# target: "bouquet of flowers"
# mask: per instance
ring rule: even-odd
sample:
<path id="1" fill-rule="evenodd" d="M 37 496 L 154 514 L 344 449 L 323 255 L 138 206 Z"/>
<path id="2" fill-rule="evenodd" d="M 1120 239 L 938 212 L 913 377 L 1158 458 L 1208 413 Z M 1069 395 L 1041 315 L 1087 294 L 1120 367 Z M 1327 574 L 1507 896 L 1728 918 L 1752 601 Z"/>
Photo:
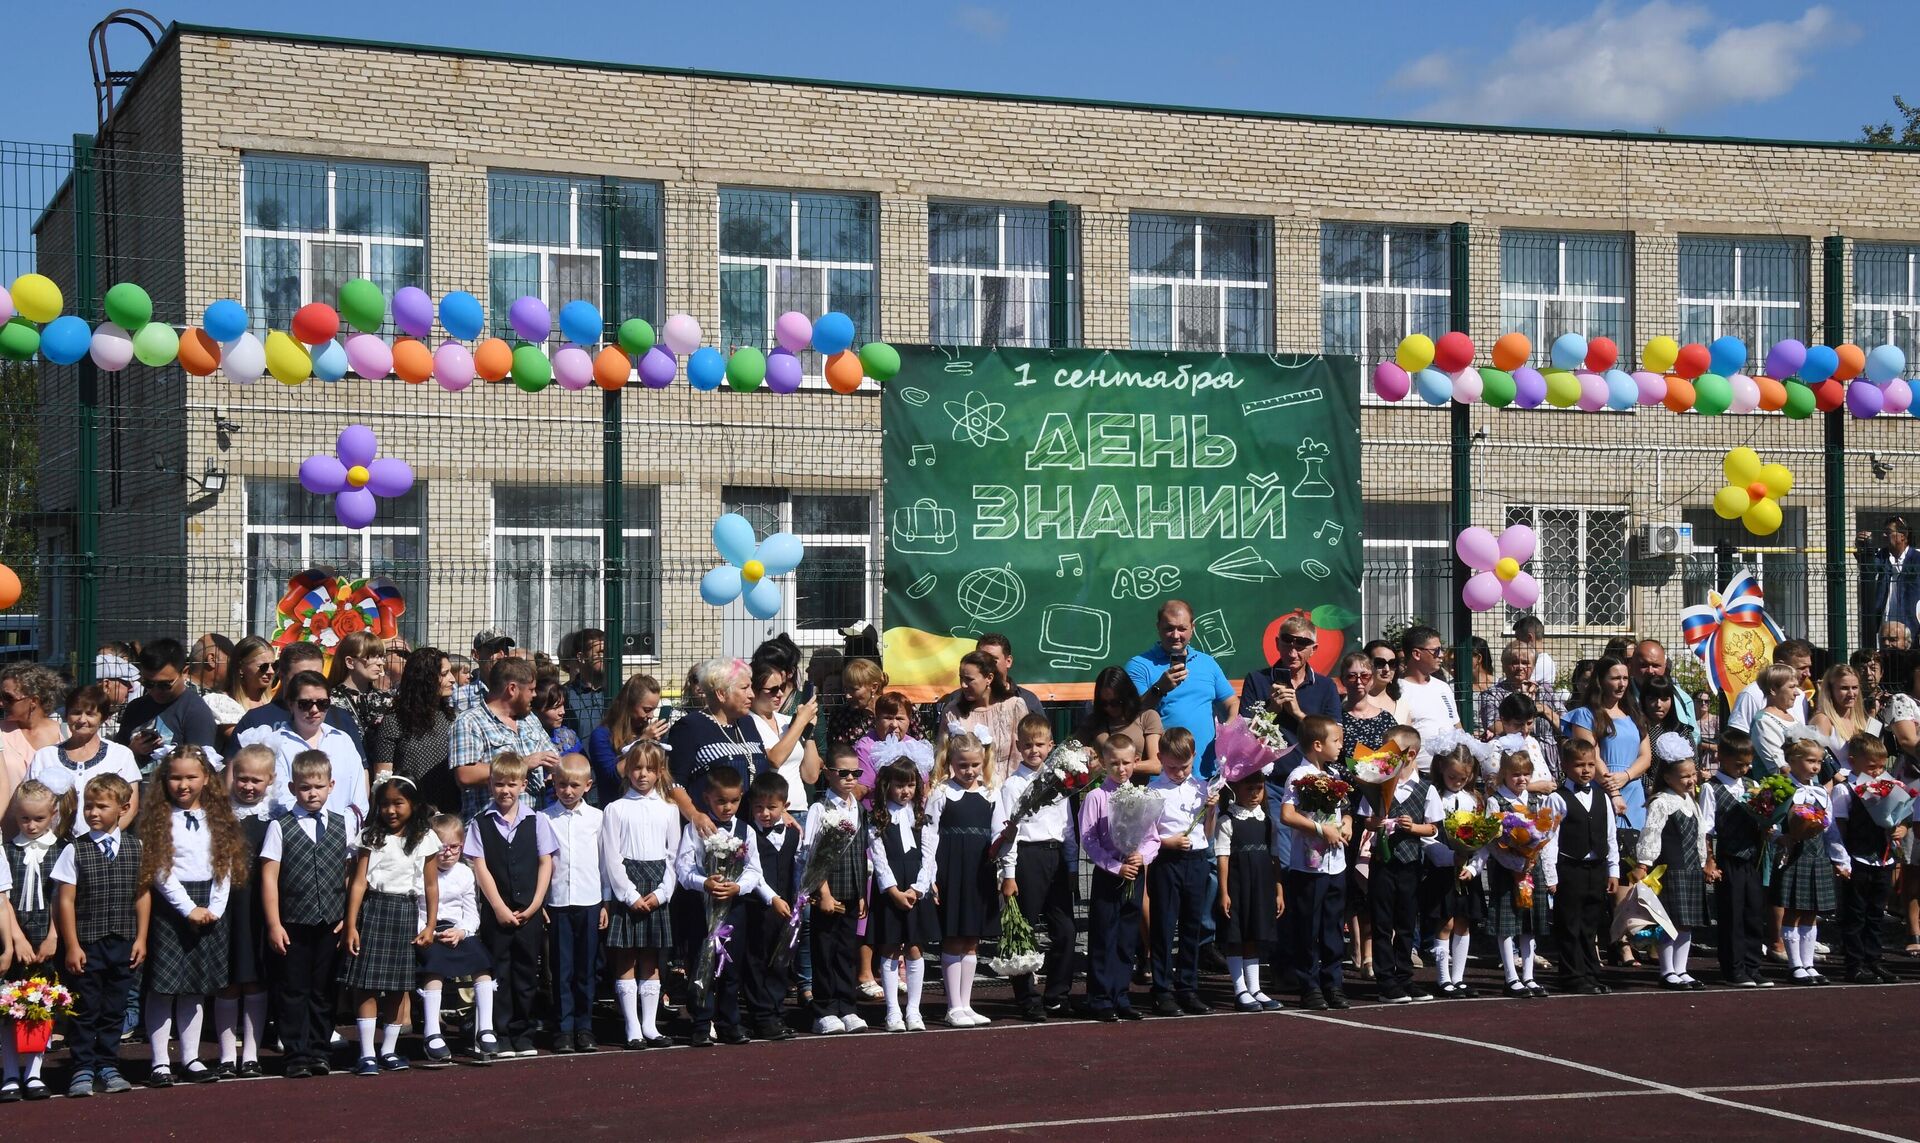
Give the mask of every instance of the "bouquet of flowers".
<path id="1" fill-rule="evenodd" d="M 1860 803 L 1874 823 L 1882 828 L 1891 830 L 1905 824 L 1910 818 L 1914 797 L 1912 790 L 1903 784 L 1890 778 L 1884 777 L 1855 785 L 1852 796 Z"/>
<path id="2" fill-rule="evenodd" d="M 1830 822 L 1830 814 L 1826 808 L 1812 803 L 1797 803 L 1789 808 L 1786 819 L 1786 832 L 1790 840 L 1796 843 L 1803 842 L 1816 837 L 1826 829 Z"/>
<path id="3" fill-rule="evenodd" d="M 996 974 L 1009 979 L 1038 972 L 1043 963 L 1043 958 L 1038 949 L 1033 932 L 1018 904 L 1017 897 L 1002 898 L 1000 918 L 1001 934 L 998 943 L 998 955 L 987 960 L 988 965 Z"/>
<path id="4" fill-rule="evenodd" d="M 689 982 L 697 1002 L 718 970 L 724 969 L 731 959 L 727 945 L 732 935 L 732 925 L 724 921 L 739 898 L 720 900 L 709 897 L 706 914 L 707 940 L 703 943 L 695 969 Z M 747 863 L 746 842 L 728 830 L 717 830 L 702 841 L 702 867 L 709 876 L 737 883 Z"/>
<path id="5" fill-rule="evenodd" d="M 1025 789 L 1008 820 L 1007 829 L 1011 831 L 1038 811 L 1069 795 L 1077 793 L 1092 784 L 1091 753 L 1077 740 L 1069 739 L 1053 749 L 1032 781 Z"/>
<path id="6" fill-rule="evenodd" d="M 1442 822 L 1440 836 L 1462 860 L 1470 858 L 1482 850 L 1498 836 L 1500 823 L 1496 818 L 1476 811 L 1463 809 L 1448 814 Z"/>
<path id="7" fill-rule="evenodd" d="M 792 904 L 792 910 L 783 939 L 778 941 L 770 959 L 773 970 L 784 969 L 793 957 L 810 900 L 829 872 L 857 840 L 857 814 L 850 808 L 825 809 L 824 804 L 815 808 L 824 815 L 803 871 L 802 887 Z"/>
<path id="8" fill-rule="evenodd" d="M 1237 716 L 1219 729 L 1215 742 L 1215 753 L 1219 768 L 1216 786 L 1238 781 L 1268 768 L 1293 749 L 1281 733 L 1270 712 L 1262 712 L 1249 719 Z"/>
<path id="9" fill-rule="evenodd" d="M 1776 826 L 1784 819 L 1792 802 L 1796 788 L 1790 778 L 1783 774 L 1774 774 L 1758 782 L 1755 788 L 1742 803 L 1743 808 L 1764 828 Z"/>
<path id="10" fill-rule="evenodd" d="M 1376 749 L 1358 745 L 1351 754 L 1350 772 L 1355 782 L 1362 785 L 1390 787 L 1404 767 L 1407 760 L 1407 755 L 1391 742 Z"/>
<path id="11" fill-rule="evenodd" d="M 1115 853 L 1128 856 L 1135 854 L 1157 825 L 1164 799 L 1160 792 L 1129 783 L 1118 786 L 1112 793 L 1108 807 L 1107 827 L 1108 841 Z M 1127 893 L 1130 900 L 1139 892 L 1142 876 L 1129 885 Z"/>
<path id="12" fill-rule="evenodd" d="M 1310 774 L 1295 780 L 1292 785 L 1297 803 L 1302 813 L 1319 820 L 1328 820 L 1333 814 L 1344 806 L 1351 793 L 1351 786 L 1344 780 L 1324 774 Z"/>
<path id="13" fill-rule="evenodd" d="M 1533 908 L 1533 864 L 1546 845 L 1559 818 L 1551 807 L 1545 804 L 1529 812 L 1519 809 L 1510 809 L 1498 815 L 1499 832 L 1494 844 L 1525 861 L 1524 870 L 1516 882 L 1515 899 L 1517 907 L 1523 911 Z"/>
<path id="14" fill-rule="evenodd" d="M 51 1037 L 53 1022 L 56 1018 L 73 1013 L 73 995 L 67 987 L 54 980 L 28 977 L 0 983 L 0 1013 L 11 1020 L 16 1051 L 23 1054 L 46 1051 Z"/>

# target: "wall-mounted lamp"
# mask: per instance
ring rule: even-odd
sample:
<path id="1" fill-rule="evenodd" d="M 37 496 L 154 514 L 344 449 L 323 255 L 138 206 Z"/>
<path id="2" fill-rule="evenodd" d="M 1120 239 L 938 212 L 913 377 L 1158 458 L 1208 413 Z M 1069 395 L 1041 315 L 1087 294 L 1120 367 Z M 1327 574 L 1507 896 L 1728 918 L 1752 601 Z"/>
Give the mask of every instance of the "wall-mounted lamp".
<path id="1" fill-rule="evenodd" d="M 213 458 L 208 456 L 203 476 L 199 479 L 187 474 L 185 478 L 210 495 L 217 495 L 224 490 L 228 475 L 226 470 L 217 466 Z"/>

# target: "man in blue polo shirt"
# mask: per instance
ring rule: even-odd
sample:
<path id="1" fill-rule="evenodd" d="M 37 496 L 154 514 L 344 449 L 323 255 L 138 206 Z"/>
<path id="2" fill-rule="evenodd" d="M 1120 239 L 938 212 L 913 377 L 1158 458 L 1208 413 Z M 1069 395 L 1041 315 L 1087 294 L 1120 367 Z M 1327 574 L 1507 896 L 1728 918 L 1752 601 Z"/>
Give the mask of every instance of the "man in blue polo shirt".
<path id="1" fill-rule="evenodd" d="M 1160 642 L 1127 661 L 1125 671 L 1142 696 L 1143 703 L 1157 710 L 1165 727 L 1184 727 L 1194 736 L 1197 774 L 1210 779 L 1215 774 L 1214 742 L 1217 722 L 1229 721 L 1237 710 L 1239 701 L 1215 658 L 1190 646 L 1193 633 L 1193 613 L 1186 601 L 1170 600 L 1161 606 L 1156 619 Z"/>

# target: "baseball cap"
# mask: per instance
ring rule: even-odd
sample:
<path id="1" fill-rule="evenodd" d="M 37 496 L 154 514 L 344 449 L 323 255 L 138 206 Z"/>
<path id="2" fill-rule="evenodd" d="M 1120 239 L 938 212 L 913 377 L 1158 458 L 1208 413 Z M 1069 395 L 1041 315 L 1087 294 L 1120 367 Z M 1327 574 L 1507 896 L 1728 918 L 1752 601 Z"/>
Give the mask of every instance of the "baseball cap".
<path id="1" fill-rule="evenodd" d="M 473 639 L 472 646 L 475 651 L 484 651 L 503 645 L 510 648 L 516 645 L 514 639 L 503 630 L 497 627 L 490 627 L 477 632 Z"/>

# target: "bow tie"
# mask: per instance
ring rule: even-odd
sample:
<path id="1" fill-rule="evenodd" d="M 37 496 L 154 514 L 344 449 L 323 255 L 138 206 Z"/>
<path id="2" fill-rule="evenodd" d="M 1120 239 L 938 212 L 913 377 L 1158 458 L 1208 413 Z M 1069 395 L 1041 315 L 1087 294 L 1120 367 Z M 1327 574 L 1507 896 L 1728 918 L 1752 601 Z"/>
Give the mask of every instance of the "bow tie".
<path id="1" fill-rule="evenodd" d="M 1596 783 L 1589 782 L 1587 783 L 1569 783 L 1574 792 L 1591 794 L 1596 788 Z"/>
<path id="2" fill-rule="evenodd" d="M 764 835 L 770 843 L 777 847 L 783 844 L 785 831 L 784 826 L 765 831 Z"/>
<path id="3" fill-rule="evenodd" d="M 186 825 L 189 831 L 195 831 L 201 829 L 201 824 L 199 820 L 193 812 L 189 811 L 184 813 Z"/>

